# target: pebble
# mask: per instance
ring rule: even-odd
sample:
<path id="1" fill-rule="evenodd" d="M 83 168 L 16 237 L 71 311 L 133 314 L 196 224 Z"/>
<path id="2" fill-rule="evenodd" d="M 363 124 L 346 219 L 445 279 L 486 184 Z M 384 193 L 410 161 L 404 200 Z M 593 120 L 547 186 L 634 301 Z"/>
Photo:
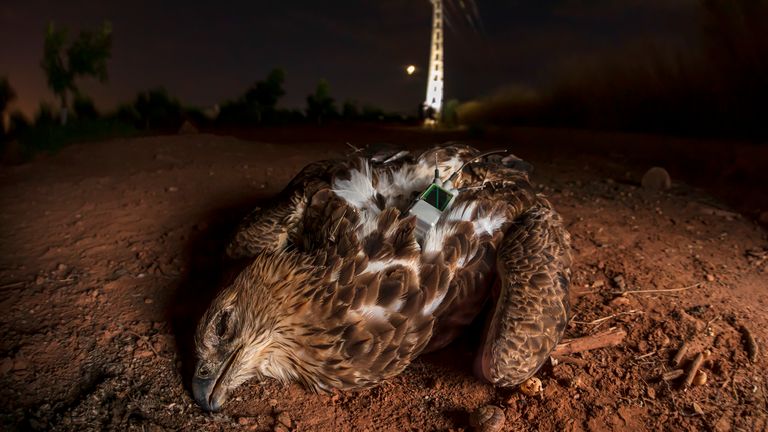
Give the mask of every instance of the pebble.
<path id="1" fill-rule="evenodd" d="M 281 412 L 277 417 L 276 419 L 279 425 L 281 425 L 285 427 L 286 428 L 290 429 L 292 422 L 292 421 L 290 417 L 287 412 Z"/>
<path id="2" fill-rule="evenodd" d="M 178 187 L 174 186 L 171 186 L 166 189 L 167 192 L 177 192 L 179 190 Z"/>
<path id="3" fill-rule="evenodd" d="M 149 298 L 145 298 L 144 301 L 145 304 L 151 304 L 155 301 L 153 299 Z"/>
<path id="4" fill-rule="evenodd" d="M 622 289 L 622 290 L 626 288 L 626 284 L 623 275 L 618 275 L 613 278 L 613 281 L 617 288 Z"/>
<path id="5" fill-rule="evenodd" d="M 628 305 L 631 303 L 630 299 L 624 296 L 618 296 L 609 302 L 610 305 L 615 307 L 624 305 Z"/>
<path id="6" fill-rule="evenodd" d="M 141 359 L 150 357 L 154 354 L 150 351 L 141 349 L 143 350 L 136 350 L 133 355 L 135 359 Z"/>
<path id="7" fill-rule="evenodd" d="M 715 280 L 715 276 L 711 274 L 707 274 L 706 276 L 706 280 L 710 282 L 716 281 Z"/>
<path id="8" fill-rule="evenodd" d="M 641 184 L 644 189 L 655 190 L 665 190 L 671 188 L 671 178 L 668 172 L 664 168 L 658 167 L 652 167 L 642 176 Z"/>

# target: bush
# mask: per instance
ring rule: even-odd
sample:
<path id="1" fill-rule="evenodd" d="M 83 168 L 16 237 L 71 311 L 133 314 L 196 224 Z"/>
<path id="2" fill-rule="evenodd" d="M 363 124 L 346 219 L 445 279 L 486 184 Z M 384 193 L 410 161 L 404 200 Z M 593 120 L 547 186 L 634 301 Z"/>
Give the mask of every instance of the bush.
<path id="1" fill-rule="evenodd" d="M 170 96 L 164 88 L 158 88 L 139 93 L 136 98 L 133 107 L 138 117 L 139 123 L 136 127 L 142 127 L 145 129 L 174 129 L 179 127 L 183 120 L 181 104 L 178 100 Z"/>

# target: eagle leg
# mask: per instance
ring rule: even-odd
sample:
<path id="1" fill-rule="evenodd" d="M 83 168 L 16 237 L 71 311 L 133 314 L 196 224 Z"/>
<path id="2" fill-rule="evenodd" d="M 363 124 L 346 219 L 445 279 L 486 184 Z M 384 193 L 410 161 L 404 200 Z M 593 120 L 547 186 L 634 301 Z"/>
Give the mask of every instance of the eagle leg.
<path id="1" fill-rule="evenodd" d="M 560 218 L 545 202 L 530 209 L 519 216 L 506 232 L 497 257 L 497 270 L 501 285 L 501 290 L 490 317 L 480 350 L 475 361 L 475 371 L 481 377 L 497 386 L 514 386 L 534 375 L 547 359 L 563 335 L 569 318 L 568 288 L 570 276 L 569 236 L 562 226 Z"/>

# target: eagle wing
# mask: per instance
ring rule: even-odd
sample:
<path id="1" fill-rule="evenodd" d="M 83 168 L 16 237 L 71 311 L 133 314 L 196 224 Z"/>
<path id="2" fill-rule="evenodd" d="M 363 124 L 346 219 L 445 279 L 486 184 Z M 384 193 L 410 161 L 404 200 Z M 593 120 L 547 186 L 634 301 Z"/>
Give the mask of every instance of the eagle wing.
<path id="1" fill-rule="evenodd" d="M 560 217 L 545 198 L 535 193 L 528 180 L 527 171 L 520 169 L 520 161 L 515 158 L 505 158 L 507 163 L 485 162 L 471 167 L 466 178 L 466 187 L 483 186 L 474 199 L 491 199 L 507 207 L 509 223 L 502 226 L 503 238 L 499 244 L 496 265 L 499 290 L 494 296 L 495 304 L 491 312 L 476 366 L 479 373 L 494 384 L 504 386 L 517 385 L 534 374 L 548 358 L 564 333 L 569 317 L 568 290 L 571 272 L 570 236 L 564 228 Z"/>

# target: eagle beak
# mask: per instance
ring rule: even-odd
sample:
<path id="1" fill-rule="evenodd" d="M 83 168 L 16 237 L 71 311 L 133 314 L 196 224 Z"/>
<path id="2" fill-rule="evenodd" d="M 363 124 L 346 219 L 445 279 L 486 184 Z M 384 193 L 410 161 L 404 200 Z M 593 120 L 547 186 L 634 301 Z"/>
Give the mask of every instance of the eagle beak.
<path id="1" fill-rule="evenodd" d="M 227 397 L 228 388 L 226 384 L 229 373 L 236 357 L 240 350 L 238 349 L 232 352 L 217 370 L 212 370 L 212 366 L 208 362 L 199 361 L 196 368 L 192 383 L 192 389 L 195 401 L 206 411 L 215 412 L 220 410 Z"/>
<path id="2" fill-rule="evenodd" d="M 192 383 L 192 388 L 195 401 L 206 411 L 213 412 L 219 411 L 223 403 L 223 398 L 215 398 L 211 396 L 216 383 L 216 379 L 206 379 L 195 376 Z"/>

